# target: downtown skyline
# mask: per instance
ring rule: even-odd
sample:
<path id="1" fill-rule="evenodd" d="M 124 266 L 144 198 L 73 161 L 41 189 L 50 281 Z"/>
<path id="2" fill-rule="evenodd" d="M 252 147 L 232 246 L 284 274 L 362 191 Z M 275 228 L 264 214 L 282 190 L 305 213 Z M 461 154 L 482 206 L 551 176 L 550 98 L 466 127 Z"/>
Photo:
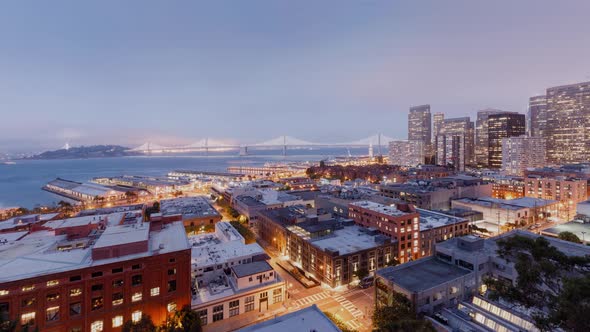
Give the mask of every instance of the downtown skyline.
<path id="1" fill-rule="evenodd" d="M 513 112 L 526 113 L 529 98 L 543 93 L 549 87 L 589 80 L 590 43 L 580 42 L 590 27 L 583 15 L 590 6 L 582 1 L 556 5 L 547 3 L 501 5 L 458 2 L 460 7 L 434 3 L 427 5 L 366 2 L 344 7 L 330 1 L 320 5 L 259 2 L 233 5 L 208 5 L 184 4 L 172 8 L 154 3 L 103 3 L 84 6 L 62 2 L 32 6 L 24 4 L 3 5 L 0 23 L 2 29 L 0 95 L 4 120 L 0 125 L 0 152 L 57 149 L 64 145 L 119 144 L 133 147 L 147 141 L 170 145 L 187 144 L 206 137 L 252 143 L 283 135 L 319 142 L 347 142 L 379 132 L 394 138 L 405 138 L 407 110 L 412 106 L 430 103 L 433 113 L 443 112 L 448 117 L 475 116 L 477 111 L 490 107 Z"/>

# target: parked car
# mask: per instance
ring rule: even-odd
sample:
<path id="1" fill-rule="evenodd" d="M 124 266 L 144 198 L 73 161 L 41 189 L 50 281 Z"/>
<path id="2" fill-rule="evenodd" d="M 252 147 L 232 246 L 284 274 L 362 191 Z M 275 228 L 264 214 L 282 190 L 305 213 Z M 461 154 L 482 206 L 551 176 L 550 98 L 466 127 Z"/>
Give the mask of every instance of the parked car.
<path id="1" fill-rule="evenodd" d="M 359 284 L 359 287 L 364 289 L 369 287 L 373 285 L 374 281 L 374 277 L 372 276 L 368 276 L 364 278 L 363 278 Z"/>

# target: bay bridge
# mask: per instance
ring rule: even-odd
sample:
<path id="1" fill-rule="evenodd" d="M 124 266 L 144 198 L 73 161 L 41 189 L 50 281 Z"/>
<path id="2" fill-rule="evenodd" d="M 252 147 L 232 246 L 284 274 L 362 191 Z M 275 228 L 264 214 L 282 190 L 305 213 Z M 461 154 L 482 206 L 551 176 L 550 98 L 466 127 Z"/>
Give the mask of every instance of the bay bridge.
<path id="1" fill-rule="evenodd" d="M 149 154 L 157 154 L 164 153 L 168 154 L 194 152 L 201 152 L 235 150 L 239 150 L 241 155 L 247 155 L 249 149 L 278 149 L 282 150 L 282 154 L 286 156 L 288 148 L 296 149 L 303 148 L 332 148 L 336 147 L 349 148 L 369 147 L 373 146 L 377 148 L 380 154 L 382 146 L 387 146 L 389 142 L 396 139 L 380 134 L 376 134 L 371 136 L 351 142 L 333 143 L 324 143 L 312 142 L 289 136 L 280 136 L 266 141 L 249 144 L 242 144 L 213 139 L 205 138 L 190 144 L 182 146 L 165 146 L 150 142 L 147 142 L 130 150 L 130 151 Z"/>

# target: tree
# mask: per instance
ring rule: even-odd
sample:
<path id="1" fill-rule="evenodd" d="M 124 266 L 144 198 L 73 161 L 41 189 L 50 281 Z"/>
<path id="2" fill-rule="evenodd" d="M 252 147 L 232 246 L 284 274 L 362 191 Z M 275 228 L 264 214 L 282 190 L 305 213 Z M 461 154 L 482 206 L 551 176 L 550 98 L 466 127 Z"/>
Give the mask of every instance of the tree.
<path id="1" fill-rule="evenodd" d="M 353 330 L 346 325 L 341 319 L 337 317 L 332 313 L 325 311 L 323 313 L 343 332 L 355 332 L 355 330 Z"/>
<path id="2" fill-rule="evenodd" d="M 142 314 L 141 318 L 138 322 L 134 322 L 129 320 L 123 325 L 122 330 L 124 332 L 156 332 L 156 327 L 151 319 L 149 315 Z"/>
<path id="3" fill-rule="evenodd" d="M 133 202 L 137 201 L 138 196 L 137 193 L 136 193 L 132 191 L 128 191 L 124 193 L 128 202 Z"/>
<path id="4" fill-rule="evenodd" d="M 573 233 L 568 231 L 563 231 L 565 232 L 560 232 L 558 236 L 559 239 L 575 243 L 577 243 L 581 244 L 582 242 L 578 236 Z"/>
<path id="5" fill-rule="evenodd" d="M 542 237 L 534 238 L 519 236 L 515 236 L 497 241 L 499 256 L 509 262 L 513 262 L 518 276 L 514 284 L 508 281 L 488 278 L 484 281 L 488 289 L 488 297 L 493 300 L 504 299 L 516 304 L 523 305 L 531 311 L 537 327 L 541 330 L 546 331 L 560 329 L 567 331 L 590 331 L 590 322 L 586 319 L 590 313 L 590 302 L 586 299 L 590 298 L 590 257 L 568 256 L 551 245 L 548 240 Z"/>
<path id="6" fill-rule="evenodd" d="M 247 244 L 248 244 L 256 242 L 256 237 L 254 233 L 243 224 L 237 221 L 231 221 L 230 224 L 244 237 L 246 245 Z"/>
<path id="7" fill-rule="evenodd" d="M 376 331 L 381 331 L 385 332 L 394 331 L 435 331 L 430 321 L 418 318 L 414 309 L 410 301 L 401 293 L 393 292 L 393 298 L 392 305 L 390 306 L 377 307 L 373 314 L 373 325 Z"/>
<path id="8" fill-rule="evenodd" d="M 194 311 L 187 305 L 180 310 L 175 312 L 174 315 L 168 317 L 166 321 L 159 327 L 159 331 L 164 332 L 201 332 L 202 330 L 200 318 L 198 314 Z"/>
<path id="9" fill-rule="evenodd" d="M 365 268 L 359 268 L 361 269 L 356 269 L 358 270 L 354 272 L 354 274 L 360 281 L 369 275 L 369 271 Z"/>

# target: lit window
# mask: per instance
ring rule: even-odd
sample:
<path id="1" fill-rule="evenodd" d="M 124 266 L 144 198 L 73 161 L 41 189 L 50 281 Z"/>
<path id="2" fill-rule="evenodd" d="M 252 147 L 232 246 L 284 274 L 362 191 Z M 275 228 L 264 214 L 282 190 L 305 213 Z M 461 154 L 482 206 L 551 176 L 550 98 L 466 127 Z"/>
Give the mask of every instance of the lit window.
<path id="1" fill-rule="evenodd" d="M 30 313 L 25 313 L 21 315 L 21 323 L 22 325 L 29 324 L 34 324 L 35 316 L 35 312 L 28 312 Z"/>
<path id="2" fill-rule="evenodd" d="M 28 286 L 23 286 L 22 289 L 23 292 L 30 291 L 34 290 L 35 288 L 35 286 L 34 285 L 30 285 Z"/>
<path id="3" fill-rule="evenodd" d="M 140 292 L 136 292 L 132 294 L 132 300 L 131 298 L 132 302 L 142 301 L 140 300 L 142 300 L 142 293 Z"/>
<path id="4" fill-rule="evenodd" d="M 132 314 L 132 322 L 135 323 L 136 323 L 140 321 L 142 316 L 142 312 L 138 310 L 139 311 L 134 311 Z"/>
<path id="5" fill-rule="evenodd" d="M 55 307 L 50 307 L 46 309 L 46 320 L 49 321 L 55 321 L 59 320 L 59 306 L 53 306 Z"/>
<path id="6" fill-rule="evenodd" d="M 155 288 L 151 288 L 150 293 L 151 296 L 158 296 L 160 293 L 160 288 L 158 287 L 153 287 Z"/>
<path id="7" fill-rule="evenodd" d="M 47 281 L 47 287 L 51 287 L 59 285 L 59 281 L 57 280 L 50 280 L 52 281 Z"/>
<path id="8" fill-rule="evenodd" d="M 174 312 L 177 310 L 177 306 L 176 302 L 172 302 L 167 305 L 167 310 L 169 313 Z"/>
<path id="9" fill-rule="evenodd" d="M 0 296 L 4 296 L 9 294 L 9 291 L 7 290 L 0 290 Z"/>
<path id="10" fill-rule="evenodd" d="M 81 288 L 73 288 L 75 289 L 70 289 L 70 296 L 75 297 L 73 296 L 78 296 L 82 294 L 82 292 Z"/>
<path id="11" fill-rule="evenodd" d="M 123 325 L 123 316 L 116 316 L 112 318 L 112 327 L 115 328 L 119 327 Z"/>
<path id="12" fill-rule="evenodd" d="M 98 321 L 95 321 L 91 323 L 91 332 L 102 332 L 104 327 L 103 325 L 104 325 L 102 320 Z"/>

